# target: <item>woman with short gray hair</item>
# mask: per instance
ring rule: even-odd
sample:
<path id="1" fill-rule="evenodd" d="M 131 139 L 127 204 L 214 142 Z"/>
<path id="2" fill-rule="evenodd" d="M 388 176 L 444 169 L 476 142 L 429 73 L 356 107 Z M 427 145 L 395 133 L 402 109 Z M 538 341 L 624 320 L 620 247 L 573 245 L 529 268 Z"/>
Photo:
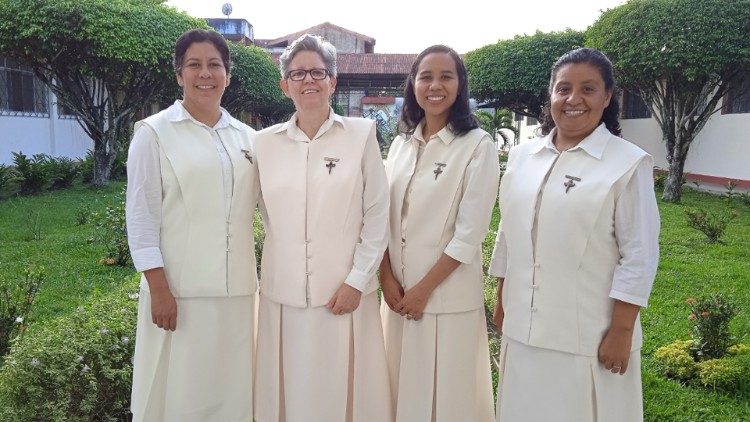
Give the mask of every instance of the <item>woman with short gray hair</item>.
<path id="1" fill-rule="evenodd" d="M 335 114 L 329 103 L 336 86 L 336 49 L 318 36 L 306 34 L 292 43 L 280 57 L 281 87 L 285 95 L 294 101 L 296 112 L 290 120 L 259 132 L 255 141 L 262 198 L 260 209 L 266 231 L 263 249 L 258 320 L 255 419 L 259 422 L 389 422 L 393 418 L 375 274 L 387 243 L 388 185 L 376 138 L 374 122 L 368 119 L 344 117 Z"/>

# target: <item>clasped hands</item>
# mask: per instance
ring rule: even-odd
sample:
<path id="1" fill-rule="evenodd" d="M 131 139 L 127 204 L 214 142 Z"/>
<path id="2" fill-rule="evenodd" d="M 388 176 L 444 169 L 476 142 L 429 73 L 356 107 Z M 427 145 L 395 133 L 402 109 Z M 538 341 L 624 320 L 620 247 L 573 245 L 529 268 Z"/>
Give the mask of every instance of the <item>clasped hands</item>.
<path id="1" fill-rule="evenodd" d="M 392 277 L 383 277 L 381 284 L 383 292 L 383 297 L 390 309 L 408 319 L 421 320 L 423 313 L 428 301 L 431 292 L 424 288 L 419 283 L 410 289 L 405 291 L 401 285 Z"/>

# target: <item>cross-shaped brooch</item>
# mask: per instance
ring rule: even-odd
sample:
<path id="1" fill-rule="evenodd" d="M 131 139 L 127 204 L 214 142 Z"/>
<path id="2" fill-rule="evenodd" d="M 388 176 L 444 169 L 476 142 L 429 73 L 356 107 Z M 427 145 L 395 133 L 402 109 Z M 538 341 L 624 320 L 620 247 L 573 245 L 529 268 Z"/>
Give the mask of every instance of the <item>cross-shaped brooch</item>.
<path id="1" fill-rule="evenodd" d="M 435 165 L 436 165 L 436 169 L 432 172 L 435 174 L 435 180 L 437 180 L 438 176 L 443 172 L 442 168 L 445 167 L 446 167 L 446 163 L 444 163 L 436 162 Z"/>
<path id="2" fill-rule="evenodd" d="M 334 158 L 324 157 L 324 161 L 326 161 L 325 167 L 329 168 L 328 169 L 328 174 L 330 175 L 332 170 L 336 165 L 335 163 L 340 161 L 340 159 L 338 158 Z"/>
<path id="3" fill-rule="evenodd" d="M 251 151 L 243 149 L 241 149 L 246 159 L 249 160 L 250 164 L 253 164 L 253 158 L 251 154 Z"/>
<path id="4" fill-rule="evenodd" d="M 577 185 L 573 182 L 577 181 L 580 182 L 581 178 L 573 176 L 567 175 L 565 175 L 565 178 L 569 179 L 568 181 L 563 184 L 566 188 L 565 193 L 567 194 L 570 189 Z"/>

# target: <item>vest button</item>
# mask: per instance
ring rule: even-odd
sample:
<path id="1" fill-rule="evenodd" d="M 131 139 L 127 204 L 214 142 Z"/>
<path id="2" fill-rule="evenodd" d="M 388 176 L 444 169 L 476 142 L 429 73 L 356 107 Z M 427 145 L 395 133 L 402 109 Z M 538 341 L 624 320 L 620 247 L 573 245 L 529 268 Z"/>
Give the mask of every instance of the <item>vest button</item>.
<path id="1" fill-rule="evenodd" d="M 540 268 L 541 265 L 539 263 L 535 263 L 533 264 L 534 268 Z"/>
<path id="2" fill-rule="evenodd" d="M 538 290 L 539 289 L 539 285 L 535 284 L 533 284 L 529 287 L 534 290 Z"/>
<path id="3" fill-rule="evenodd" d="M 307 271 L 305 272 L 306 276 L 310 276 L 311 274 L 311 272 L 309 271 Z"/>
<path id="4" fill-rule="evenodd" d="M 530 310 L 532 312 L 537 312 L 538 308 L 537 310 L 537 307 L 531 307 Z"/>

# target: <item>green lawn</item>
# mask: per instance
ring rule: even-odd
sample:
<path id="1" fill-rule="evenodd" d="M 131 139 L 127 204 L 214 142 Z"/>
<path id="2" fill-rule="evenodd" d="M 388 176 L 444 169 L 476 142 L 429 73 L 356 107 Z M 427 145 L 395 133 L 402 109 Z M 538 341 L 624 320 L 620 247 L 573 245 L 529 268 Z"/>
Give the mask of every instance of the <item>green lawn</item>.
<path id="1" fill-rule="evenodd" d="M 750 311 L 750 207 L 735 204 L 741 215 L 730 223 L 723 244 L 706 244 L 701 233 L 686 226 L 684 211 L 685 207 L 701 207 L 712 210 L 721 210 L 727 203 L 717 197 L 686 190 L 682 205 L 659 203 L 662 222 L 660 267 L 649 307 L 642 314 L 646 342 L 643 351 L 643 371 L 646 421 L 731 421 L 750 420 L 750 392 L 731 396 L 702 389 L 685 387 L 660 377 L 655 372 L 652 356 L 657 347 L 677 339 L 687 339 L 689 335 L 688 307 L 684 304 L 685 298 L 721 291 L 738 305 L 739 312 L 731 327 L 741 342 L 750 343 Z M 34 324 L 44 324 L 48 319 L 69 313 L 93 295 L 111 290 L 133 273 L 133 269 L 100 265 L 98 261 L 104 254 L 104 247 L 89 242 L 93 232 L 91 225 L 76 226 L 76 211 L 86 204 L 94 211 L 102 211 L 122 189 L 122 181 L 100 191 L 78 186 L 74 188 L 29 198 L 18 198 L 0 201 L 0 279 L 17 279 L 26 263 L 46 266 L 47 276 L 32 317 Z M 489 259 L 497 221 L 497 212 L 485 245 L 485 260 Z M 494 287 L 488 279 L 488 300 Z"/>

